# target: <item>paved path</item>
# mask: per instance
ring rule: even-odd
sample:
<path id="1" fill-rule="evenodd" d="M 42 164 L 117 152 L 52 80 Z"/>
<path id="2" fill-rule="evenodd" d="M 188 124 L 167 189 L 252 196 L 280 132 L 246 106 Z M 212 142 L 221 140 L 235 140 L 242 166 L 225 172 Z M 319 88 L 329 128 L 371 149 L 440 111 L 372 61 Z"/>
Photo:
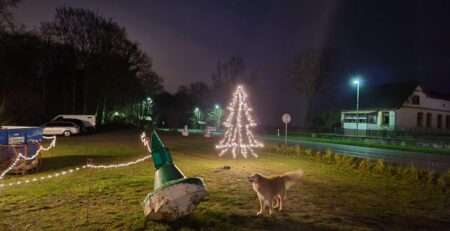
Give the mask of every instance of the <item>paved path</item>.
<path id="1" fill-rule="evenodd" d="M 325 151 L 329 149 L 337 153 L 342 153 L 342 154 L 360 158 L 366 158 L 372 160 L 382 159 L 388 162 L 403 164 L 408 164 L 412 163 L 417 166 L 432 169 L 439 172 L 444 172 L 450 169 L 450 154 L 448 155 L 428 153 L 424 153 L 405 151 L 365 147 L 340 144 L 326 143 L 307 141 L 292 139 L 288 139 L 288 144 L 297 144 L 315 150 Z M 284 143 L 284 138 L 272 137 L 264 137 L 259 137 L 260 140 L 267 142 Z"/>

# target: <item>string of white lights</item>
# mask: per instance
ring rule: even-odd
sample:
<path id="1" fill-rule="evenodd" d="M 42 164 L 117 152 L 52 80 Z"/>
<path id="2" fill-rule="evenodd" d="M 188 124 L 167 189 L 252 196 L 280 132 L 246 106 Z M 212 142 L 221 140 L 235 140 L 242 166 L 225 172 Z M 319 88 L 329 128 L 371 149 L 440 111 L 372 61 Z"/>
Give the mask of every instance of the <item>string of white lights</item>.
<path id="1" fill-rule="evenodd" d="M 236 151 L 244 157 L 247 158 L 248 152 L 255 157 L 258 155 L 254 152 L 253 148 L 263 147 L 263 144 L 255 140 L 255 138 L 249 128 L 257 126 L 257 125 L 250 114 L 252 110 L 247 103 L 247 95 L 244 90 L 243 86 L 238 86 L 236 90 L 233 95 L 231 102 L 227 108 L 230 112 L 227 118 L 223 124 L 227 129 L 225 133 L 223 138 L 216 147 L 218 149 L 222 149 L 219 155 L 220 156 L 224 155 L 230 148 L 233 158 L 237 157 Z M 241 132 L 245 130 L 245 135 Z M 246 129 L 241 128 L 243 127 Z"/>
<path id="2" fill-rule="evenodd" d="M 49 137 L 43 136 L 44 139 L 48 139 L 48 140 L 52 139 L 51 143 L 50 144 L 47 148 L 44 148 L 41 144 L 40 146 L 36 153 L 30 157 L 25 156 L 21 153 L 17 153 L 15 149 L 13 147 L 13 149 L 17 156 L 14 162 L 12 162 L 10 166 L 3 171 L 0 175 L 0 180 L 4 178 L 5 175 L 9 172 L 14 169 L 14 168 L 18 163 L 21 159 L 28 160 L 32 160 L 36 158 L 40 153 L 42 151 L 47 151 L 56 146 L 56 136 Z"/>
<path id="3" fill-rule="evenodd" d="M 34 182 L 46 180 L 69 174 L 80 170 L 84 168 L 86 168 L 86 166 L 84 166 L 81 168 L 77 167 L 77 168 L 67 170 L 41 177 L 37 177 L 30 179 L 19 181 L 9 183 L 5 184 L 0 184 L 0 188 L 8 186 L 12 186 L 25 184 Z"/>
<path id="4" fill-rule="evenodd" d="M 29 183 L 41 181 L 59 177 L 60 176 L 62 176 L 70 174 L 77 171 L 90 168 L 95 169 L 97 169 L 102 168 L 100 169 L 116 168 L 127 167 L 144 161 L 152 157 L 151 154 L 150 154 L 143 157 L 136 160 L 125 163 L 105 165 L 95 165 L 89 164 L 78 167 L 72 169 L 61 171 L 56 173 L 41 177 L 36 177 L 31 179 L 13 182 L 5 184 L 0 184 L 0 188 L 8 186 L 15 186 Z M 144 145 L 149 151 L 149 153 L 151 153 L 151 147 L 149 147 L 149 141 L 144 132 L 141 136 L 141 140 Z"/>
<path id="5" fill-rule="evenodd" d="M 148 151 L 148 153 L 151 153 L 151 148 L 149 140 L 150 142 L 150 140 L 147 136 L 145 132 L 144 131 L 141 135 L 141 141 L 144 145 L 144 147 L 146 147 Z"/>
<path id="6" fill-rule="evenodd" d="M 56 136 L 50 137 L 44 137 L 42 138 L 50 140 L 51 138 L 52 140 L 50 144 L 47 148 L 44 148 L 41 144 L 39 148 L 33 156 L 29 157 L 24 156 L 21 152 L 20 155 L 20 157 L 26 160 L 32 160 L 36 158 L 40 153 L 42 151 L 47 151 L 56 146 Z"/>
<path id="7" fill-rule="evenodd" d="M 93 169 L 102 168 L 102 169 L 113 168 L 126 167 L 130 165 L 133 165 L 146 160 L 152 157 L 151 155 L 147 155 L 147 156 L 137 159 L 137 160 L 126 163 L 117 164 L 105 165 L 91 165 L 89 164 L 85 166 L 88 168 L 95 168 Z"/>

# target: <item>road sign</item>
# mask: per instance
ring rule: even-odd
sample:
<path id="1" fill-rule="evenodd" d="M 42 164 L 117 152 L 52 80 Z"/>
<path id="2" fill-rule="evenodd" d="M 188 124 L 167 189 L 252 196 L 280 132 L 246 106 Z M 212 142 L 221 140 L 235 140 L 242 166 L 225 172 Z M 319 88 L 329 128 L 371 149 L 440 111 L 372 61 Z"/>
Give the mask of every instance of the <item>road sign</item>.
<path id="1" fill-rule="evenodd" d="M 288 114 L 284 114 L 282 117 L 282 121 L 287 124 L 288 123 L 291 121 L 291 116 Z"/>
<path id="2" fill-rule="evenodd" d="M 282 116 L 282 120 L 285 124 L 285 145 L 287 145 L 287 125 L 291 120 L 291 116 L 289 114 L 285 114 Z"/>

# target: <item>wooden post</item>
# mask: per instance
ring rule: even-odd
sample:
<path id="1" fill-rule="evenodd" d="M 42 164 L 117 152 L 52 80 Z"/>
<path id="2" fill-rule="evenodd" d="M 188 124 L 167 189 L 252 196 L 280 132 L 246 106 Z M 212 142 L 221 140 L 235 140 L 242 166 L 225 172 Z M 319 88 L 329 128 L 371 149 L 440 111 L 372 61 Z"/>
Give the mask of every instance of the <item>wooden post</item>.
<path id="1" fill-rule="evenodd" d="M 86 222 L 87 223 L 89 223 L 89 210 L 90 204 L 91 188 L 92 171 L 92 169 L 91 167 L 87 167 L 89 168 L 88 186 L 88 192 L 87 205 Z M 87 166 L 93 164 L 93 159 L 87 159 Z"/>

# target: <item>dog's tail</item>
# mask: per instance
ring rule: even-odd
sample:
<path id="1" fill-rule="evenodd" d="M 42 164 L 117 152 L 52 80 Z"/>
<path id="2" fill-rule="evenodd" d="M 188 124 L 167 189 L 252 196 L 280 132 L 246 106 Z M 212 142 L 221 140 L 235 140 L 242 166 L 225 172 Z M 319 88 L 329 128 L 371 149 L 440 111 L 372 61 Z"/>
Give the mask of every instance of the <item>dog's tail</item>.
<path id="1" fill-rule="evenodd" d="M 298 169 L 298 170 L 293 172 L 289 172 L 284 174 L 285 178 L 285 189 L 286 189 L 290 188 L 293 185 L 297 183 L 302 179 L 299 178 L 301 178 L 303 174 L 303 170 L 302 169 Z"/>

